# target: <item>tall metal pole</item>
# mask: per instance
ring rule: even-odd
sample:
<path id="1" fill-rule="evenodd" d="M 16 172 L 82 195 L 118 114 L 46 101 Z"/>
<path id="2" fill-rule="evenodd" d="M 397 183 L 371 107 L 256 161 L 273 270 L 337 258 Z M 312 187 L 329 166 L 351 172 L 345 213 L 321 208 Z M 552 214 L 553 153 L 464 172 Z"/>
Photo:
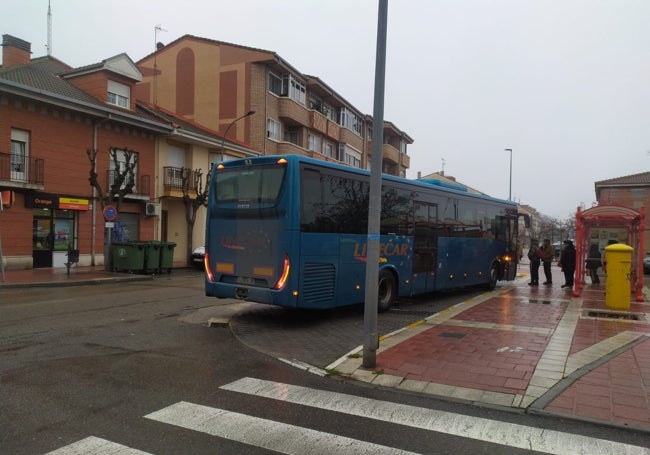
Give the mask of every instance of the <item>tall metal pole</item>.
<path id="1" fill-rule="evenodd" d="M 250 110 L 245 114 L 233 120 L 227 127 L 222 137 L 221 146 L 221 161 L 225 160 L 224 159 L 224 155 L 225 149 L 224 150 L 225 141 L 228 132 L 233 125 L 238 121 L 244 118 L 255 114 L 257 112 L 254 110 Z"/>
<path id="2" fill-rule="evenodd" d="M 509 191 L 509 195 L 508 200 L 511 201 L 512 201 L 512 149 L 508 148 L 504 150 L 507 151 L 510 153 L 510 164 Z"/>
<path id="3" fill-rule="evenodd" d="M 381 200 L 381 183 L 384 105 L 386 50 L 387 18 L 387 0 L 379 0 L 374 99 L 374 106 L 372 126 L 372 151 L 369 204 L 366 268 L 364 316 L 364 335 L 362 367 L 371 368 L 376 365 L 376 353 L 378 346 L 377 317 L 378 298 L 379 252 Z"/>

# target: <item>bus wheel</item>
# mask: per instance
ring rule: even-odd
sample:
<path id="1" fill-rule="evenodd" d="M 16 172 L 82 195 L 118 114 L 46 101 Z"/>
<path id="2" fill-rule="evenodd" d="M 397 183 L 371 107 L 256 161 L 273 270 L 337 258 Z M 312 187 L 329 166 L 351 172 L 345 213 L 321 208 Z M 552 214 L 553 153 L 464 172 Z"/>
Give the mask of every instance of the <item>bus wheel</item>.
<path id="1" fill-rule="evenodd" d="M 498 278 L 498 273 L 497 266 L 493 265 L 490 270 L 489 277 L 489 281 L 487 285 L 487 289 L 491 290 L 495 289 L 497 284 Z"/>
<path id="2" fill-rule="evenodd" d="M 392 305 L 396 295 L 396 286 L 395 279 L 392 273 L 386 270 L 382 270 L 379 274 L 378 283 L 378 312 L 386 312 Z"/>

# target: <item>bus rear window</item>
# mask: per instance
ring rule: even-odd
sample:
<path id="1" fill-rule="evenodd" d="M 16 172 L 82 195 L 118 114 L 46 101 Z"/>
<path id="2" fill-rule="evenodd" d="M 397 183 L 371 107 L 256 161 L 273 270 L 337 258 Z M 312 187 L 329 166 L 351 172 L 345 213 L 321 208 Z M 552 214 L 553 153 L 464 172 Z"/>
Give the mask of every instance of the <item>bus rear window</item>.
<path id="1" fill-rule="evenodd" d="M 274 166 L 267 166 L 245 167 L 218 170 L 216 173 L 216 202 L 262 202 L 267 203 L 276 201 L 280 191 L 286 170 L 285 166 L 272 165 Z"/>

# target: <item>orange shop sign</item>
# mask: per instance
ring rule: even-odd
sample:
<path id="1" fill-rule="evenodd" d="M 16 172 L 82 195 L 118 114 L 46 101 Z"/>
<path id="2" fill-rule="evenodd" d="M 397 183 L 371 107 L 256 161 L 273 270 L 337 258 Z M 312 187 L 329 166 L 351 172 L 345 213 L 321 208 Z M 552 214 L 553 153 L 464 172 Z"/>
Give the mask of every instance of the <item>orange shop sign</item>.
<path id="1" fill-rule="evenodd" d="M 72 198 L 64 197 L 59 197 L 59 209 L 77 210 L 81 211 L 85 211 L 89 210 L 89 199 Z"/>

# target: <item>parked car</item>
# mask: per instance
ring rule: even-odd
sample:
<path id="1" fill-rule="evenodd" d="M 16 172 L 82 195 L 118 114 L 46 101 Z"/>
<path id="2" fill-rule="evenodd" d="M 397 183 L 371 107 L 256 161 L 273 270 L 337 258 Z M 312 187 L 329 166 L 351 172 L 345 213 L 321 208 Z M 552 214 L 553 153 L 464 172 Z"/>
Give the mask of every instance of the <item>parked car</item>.
<path id="1" fill-rule="evenodd" d="M 205 247 L 201 246 L 195 249 L 194 249 L 191 255 L 191 261 L 192 265 L 198 269 L 203 269 L 204 267 Z"/>
<path id="2" fill-rule="evenodd" d="M 646 253 L 646 256 L 644 257 L 643 264 L 643 270 L 644 274 L 650 274 L 650 253 Z"/>

